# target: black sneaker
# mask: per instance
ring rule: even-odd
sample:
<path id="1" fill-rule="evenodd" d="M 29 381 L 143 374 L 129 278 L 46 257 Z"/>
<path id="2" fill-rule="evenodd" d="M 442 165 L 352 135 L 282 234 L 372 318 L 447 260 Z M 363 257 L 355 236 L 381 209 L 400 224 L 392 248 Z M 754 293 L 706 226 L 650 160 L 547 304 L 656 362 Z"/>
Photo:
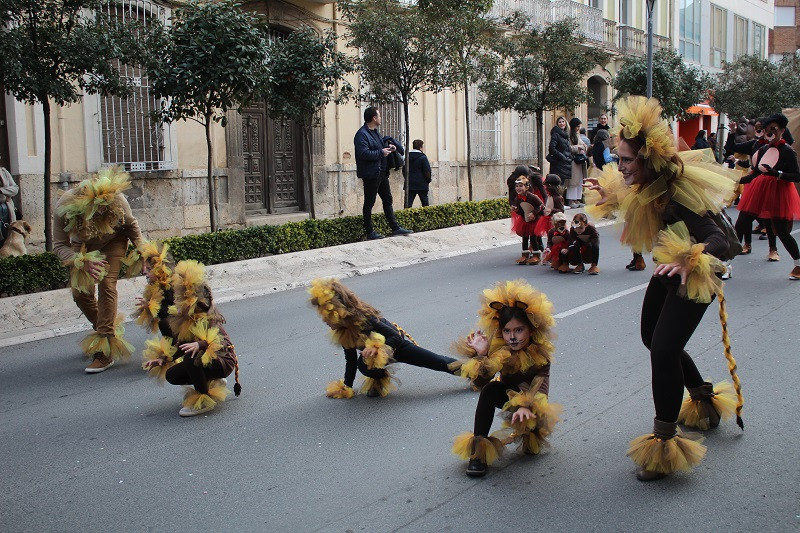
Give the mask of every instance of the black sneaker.
<path id="1" fill-rule="evenodd" d="M 413 230 L 406 229 L 401 227 L 399 227 L 392 231 L 392 235 L 394 236 L 407 235 L 414 233 Z"/>
<path id="2" fill-rule="evenodd" d="M 384 238 L 384 236 L 378 232 L 373 230 L 372 232 L 371 232 L 366 236 L 367 240 L 375 240 Z"/>
<path id="3" fill-rule="evenodd" d="M 467 467 L 466 472 L 467 476 L 472 477 L 483 477 L 486 473 L 486 464 L 478 459 L 470 459 Z"/>

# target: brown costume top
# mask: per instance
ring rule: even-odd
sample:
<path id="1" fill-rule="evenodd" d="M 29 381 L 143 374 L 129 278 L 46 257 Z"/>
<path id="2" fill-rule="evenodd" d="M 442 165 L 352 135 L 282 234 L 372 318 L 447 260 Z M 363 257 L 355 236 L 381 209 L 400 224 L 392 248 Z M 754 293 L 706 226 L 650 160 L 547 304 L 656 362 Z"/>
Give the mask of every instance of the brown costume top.
<path id="1" fill-rule="evenodd" d="M 71 262 L 75 252 L 73 245 L 86 244 L 88 250 L 101 249 L 116 237 L 123 236 L 136 244 L 140 242 L 142 237 L 137 220 L 133 215 L 129 204 L 124 195 L 119 194 L 119 200 L 123 210 L 124 216 L 123 220 L 114 233 L 91 239 L 84 242 L 73 231 L 68 234 L 65 230 L 67 223 L 66 216 L 57 214 L 54 218 L 54 226 L 53 230 L 54 236 L 53 250 L 64 263 Z M 56 211 L 60 205 L 69 200 L 70 196 L 74 194 L 75 188 L 65 193 L 58 201 Z"/>

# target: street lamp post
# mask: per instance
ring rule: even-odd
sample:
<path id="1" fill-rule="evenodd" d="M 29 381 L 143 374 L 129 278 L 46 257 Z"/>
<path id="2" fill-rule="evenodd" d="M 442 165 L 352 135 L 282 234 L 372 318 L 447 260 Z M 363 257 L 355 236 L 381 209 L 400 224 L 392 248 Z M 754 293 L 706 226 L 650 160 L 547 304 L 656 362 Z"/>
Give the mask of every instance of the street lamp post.
<path id="1" fill-rule="evenodd" d="M 653 12 L 655 0 L 646 0 L 647 6 L 647 81 L 646 94 L 648 98 L 652 97 L 653 60 Z"/>

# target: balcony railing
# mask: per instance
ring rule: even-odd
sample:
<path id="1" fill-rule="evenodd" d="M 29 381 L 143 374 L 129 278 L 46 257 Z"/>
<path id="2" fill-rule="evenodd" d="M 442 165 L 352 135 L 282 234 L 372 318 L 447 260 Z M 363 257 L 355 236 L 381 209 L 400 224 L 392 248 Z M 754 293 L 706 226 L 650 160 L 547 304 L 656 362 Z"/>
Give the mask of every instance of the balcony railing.
<path id="1" fill-rule="evenodd" d="M 643 56 L 646 52 L 646 32 L 630 26 L 619 25 L 614 21 L 603 18 L 601 9 L 588 6 L 572 0 L 494 0 L 490 15 L 502 20 L 518 11 L 530 17 L 532 25 L 539 27 L 568 18 L 573 18 L 577 21 L 580 32 L 589 40 L 600 44 L 610 50 L 618 49 L 624 55 Z M 654 34 L 654 49 L 671 48 L 671 42 L 669 38 Z"/>
<path id="2" fill-rule="evenodd" d="M 629 26 L 619 25 L 619 44 L 620 52 L 624 55 L 628 55 L 645 56 L 647 49 L 647 37 L 645 31 Z M 666 37 L 654 34 L 653 39 L 654 49 L 667 49 L 671 48 L 671 40 Z"/>
<path id="3" fill-rule="evenodd" d="M 602 13 L 601 9 L 581 4 L 571 0 L 559 0 L 551 3 L 552 11 L 552 21 L 554 22 L 569 18 L 574 18 L 577 22 L 579 26 L 579 30 L 588 39 L 597 42 L 603 42 L 604 36 L 604 26 Z"/>

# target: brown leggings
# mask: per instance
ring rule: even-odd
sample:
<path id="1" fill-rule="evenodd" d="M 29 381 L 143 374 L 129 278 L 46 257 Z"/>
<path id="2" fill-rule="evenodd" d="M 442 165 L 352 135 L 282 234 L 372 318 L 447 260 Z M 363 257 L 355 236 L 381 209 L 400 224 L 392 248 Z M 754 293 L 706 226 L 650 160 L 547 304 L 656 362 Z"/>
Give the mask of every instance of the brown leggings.
<path id="1" fill-rule="evenodd" d="M 105 255 L 105 259 L 108 263 L 106 276 L 97 285 L 97 297 L 94 288 L 87 294 L 79 292 L 73 289 L 72 294 L 73 299 L 79 308 L 92 324 L 95 331 L 99 334 L 109 336 L 114 336 L 114 323 L 117 313 L 117 283 L 121 266 L 121 262 L 127 251 L 128 237 L 117 236 L 100 248 L 87 245 L 87 251 L 99 250 Z M 73 250 L 80 251 L 80 245 L 73 245 Z"/>

